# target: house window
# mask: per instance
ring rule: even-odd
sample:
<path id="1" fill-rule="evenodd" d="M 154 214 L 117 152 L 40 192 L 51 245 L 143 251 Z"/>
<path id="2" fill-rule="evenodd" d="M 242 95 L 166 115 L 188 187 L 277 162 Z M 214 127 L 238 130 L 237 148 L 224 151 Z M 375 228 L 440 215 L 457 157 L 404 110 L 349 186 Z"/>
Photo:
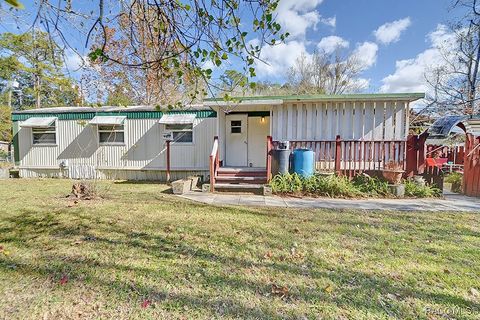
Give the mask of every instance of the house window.
<path id="1" fill-rule="evenodd" d="M 166 124 L 166 128 L 165 126 L 166 131 L 168 131 L 172 132 L 172 138 L 174 142 L 181 143 L 193 143 L 193 124 Z"/>
<path id="2" fill-rule="evenodd" d="M 56 143 L 56 129 L 55 122 L 54 124 L 46 128 L 38 128 L 32 127 L 33 144 L 46 144 L 55 145 Z"/>
<path id="3" fill-rule="evenodd" d="M 240 120 L 235 120 L 231 121 L 231 133 L 242 133 L 242 121 Z"/>
<path id="4" fill-rule="evenodd" d="M 124 142 L 124 126 L 122 125 L 99 125 L 98 127 L 99 139 L 99 143 L 104 144 L 123 144 Z"/>

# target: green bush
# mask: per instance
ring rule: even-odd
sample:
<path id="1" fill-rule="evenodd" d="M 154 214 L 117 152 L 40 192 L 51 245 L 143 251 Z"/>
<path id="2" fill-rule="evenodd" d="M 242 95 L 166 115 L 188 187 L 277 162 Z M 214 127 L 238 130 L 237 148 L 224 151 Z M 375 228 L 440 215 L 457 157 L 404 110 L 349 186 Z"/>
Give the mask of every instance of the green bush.
<path id="1" fill-rule="evenodd" d="M 346 198 L 365 197 L 386 197 L 391 196 L 387 182 L 375 177 L 371 177 L 367 175 L 360 175 L 351 180 L 349 178 L 335 175 L 329 176 L 314 175 L 308 178 L 304 178 L 294 173 L 294 174 L 277 175 L 272 180 L 270 184 L 273 193 L 278 194 L 285 194 L 308 195 L 334 197 Z M 405 195 L 409 197 L 425 198 L 441 196 L 441 191 L 436 187 L 416 185 L 413 181 L 405 180 Z"/>
<path id="2" fill-rule="evenodd" d="M 303 184 L 302 179 L 299 175 L 295 174 L 276 175 L 272 180 L 270 184 L 272 189 L 272 192 L 281 194 L 292 193 L 299 193 L 303 191 Z"/>
<path id="3" fill-rule="evenodd" d="M 451 183 L 452 186 L 451 189 L 452 192 L 461 193 L 462 191 L 463 179 L 463 175 L 460 173 L 456 172 L 448 174 L 445 178 L 444 181 L 448 183 Z"/>
<path id="4" fill-rule="evenodd" d="M 383 181 L 376 177 L 371 177 L 367 175 L 362 174 L 355 177 L 352 181 L 355 187 L 363 193 L 368 194 L 372 196 L 387 196 L 391 193 L 388 187 L 388 182 Z"/>
<path id="5" fill-rule="evenodd" d="M 405 195 L 411 197 L 423 198 L 436 197 L 440 197 L 442 193 L 441 190 L 435 187 L 426 185 L 420 185 L 410 180 L 406 180 L 405 183 Z"/>
<path id="6" fill-rule="evenodd" d="M 356 188 L 350 180 L 345 177 L 331 176 L 325 177 L 316 175 L 306 178 L 304 178 L 294 173 L 294 174 L 277 175 L 272 180 L 270 185 L 273 193 L 282 194 L 306 194 L 333 197 L 359 197 L 363 196 L 362 192 Z"/>

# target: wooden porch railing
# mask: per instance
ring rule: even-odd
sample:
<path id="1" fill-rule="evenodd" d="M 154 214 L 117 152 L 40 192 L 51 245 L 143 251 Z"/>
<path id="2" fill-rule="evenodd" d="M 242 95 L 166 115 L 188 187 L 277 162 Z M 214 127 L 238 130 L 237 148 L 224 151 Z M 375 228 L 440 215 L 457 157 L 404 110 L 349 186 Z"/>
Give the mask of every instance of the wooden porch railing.
<path id="1" fill-rule="evenodd" d="M 266 162 L 266 173 L 267 183 L 269 183 L 271 179 L 272 171 L 272 155 L 273 145 L 273 141 L 271 136 L 267 136 L 267 143 Z"/>
<path id="2" fill-rule="evenodd" d="M 218 136 L 215 136 L 214 139 L 213 147 L 210 156 L 210 163 L 209 168 L 210 166 L 210 191 L 213 192 L 215 191 L 215 183 L 219 166 L 219 151 L 218 140 Z"/>
<path id="3" fill-rule="evenodd" d="M 340 175 L 344 175 L 352 177 L 358 173 L 372 171 L 378 171 L 384 169 L 386 163 L 393 162 L 404 168 L 405 160 L 406 141 L 402 140 L 392 140 L 388 141 L 378 140 L 371 141 L 351 140 L 343 140 L 338 135 L 335 140 L 299 141 L 290 141 L 290 149 L 305 148 L 312 149 L 315 153 L 315 170 L 334 172 Z M 273 144 L 276 146 L 278 142 L 274 140 Z"/>

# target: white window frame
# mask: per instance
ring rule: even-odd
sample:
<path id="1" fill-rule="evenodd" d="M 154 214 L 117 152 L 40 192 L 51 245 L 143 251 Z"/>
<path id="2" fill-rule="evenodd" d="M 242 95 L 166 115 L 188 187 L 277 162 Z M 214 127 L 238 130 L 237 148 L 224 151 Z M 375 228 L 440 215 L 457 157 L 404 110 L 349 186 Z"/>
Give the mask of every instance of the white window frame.
<path id="1" fill-rule="evenodd" d="M 125 127 L 125 123 L 121 125 L 106 125 L 108 124 L 101 125 L 97 125 L 98 141 L 99 145 L 103 146 L 107 146 L 111 145 L 116 146 L 121 146 L 125 145 L 126 131 Z M 121 142 L 109 142 L 107 141 L 103 142 L 99 139 L 101 139 L 101 133 L 105 133 L 116 134 L 117 132 L 119 133 L 123 133 L 123 141 Z M 113 127 L 113 131 L 112 129 L 106 130 L 107 129 L 102 129 L 102 127 Z M 120 128 L 117 127 L 122 127 Z"/>
<path id="2" fill-rule="evenodd" d="M 171 132 L 172 134 L 172 140 L 173 144 L 187 145 L 191 145 L 194 144 L 195 140 L 194 127 L 193 123 L 188 123 L 186 124 L 165 124 L 165 132 Z M 176 132 L 177 133 L 181 133 L 184 132 L 191 132 L 192 138 L 192 140 L 187 142 L 187 141 L 184 142 L 180 141 L 176 141 L 174 137 Z M 186 127 L 188 126 L 191 128 L 175 129 L 171 129 L 173 128 L 168 126 L 182 126 Z"/>
<path id="3" fill-rule="evenodd" d="M 230 134 L 238 135 L 243 133 L 243 120 L 231 120 L 230 123 Z M 240 132 L 232 132 L 233 127 L 234 128 L 240 128 Z M 240 122 L 240 125 L 233 125 L 233 122 Z"/>
<path id="4" fill-rule="evenodd" d="M 48 127 L 42 128 L 44 127 L 32 127 L 31 130 L 32 145 L 35 146 L 56 146 L 58 145 L 57 136 L 58 138 L 57 129 L 57 121 L 54 121 L 52 125 Z M 35 142 L 34 135 L 39 133 L 42 134 L 51 134 L 53 133 L 55 138 L 55 142 Z"/>

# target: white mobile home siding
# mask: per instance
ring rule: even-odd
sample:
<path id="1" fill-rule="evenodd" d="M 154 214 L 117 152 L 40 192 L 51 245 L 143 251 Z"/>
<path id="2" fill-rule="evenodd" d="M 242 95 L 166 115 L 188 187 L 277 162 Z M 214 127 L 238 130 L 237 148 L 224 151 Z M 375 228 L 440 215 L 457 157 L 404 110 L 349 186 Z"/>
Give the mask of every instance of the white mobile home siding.
<path id="1" fill-rule="evenodd" d="M 292 103 L 288 102 L 271 107 L 272 139 L 280 141 L 284 140 L 293 141 L 334 141 L 339 134 L 343 140 L 364 140 L 368 141 L 393 140 L 405 140 L 408 133 L 408 102 L 402 101 L 340 101 L 336 102 L 298 102 Z"/>
<path id="2" fill-rule="evenodd" d="M 92 175 L 88 172 L 97 172 L 97 178 L 144 180 L 166 180 L 166 145 L 163 136 L 165 125 L 159 124 L 159 119 L 126 119 L 124 124 L 125 132 L 125 145 L 99 145 L 97 127 L 92 125 L 88 125 L 88 120 L 57 120 L 57 145 L 32 145 L 32 133 L 30 128 L 20 128 L 18 132 L 19 150 L 19 160 L 20 176 L 25 177 L 54 176 L 87 177 Z M 216 118 L 195 118 L 193 125 L 193 143 L 182 144 L 172 142 L 171 147 L 171 178 L 175 179 L 194 174 L 206 175 L 208 171 L 209 151 L 212 147 L 216 128 Z M 62 172 L 59 167 L 62 162 L 67 164 L 68 172 Z"/>

